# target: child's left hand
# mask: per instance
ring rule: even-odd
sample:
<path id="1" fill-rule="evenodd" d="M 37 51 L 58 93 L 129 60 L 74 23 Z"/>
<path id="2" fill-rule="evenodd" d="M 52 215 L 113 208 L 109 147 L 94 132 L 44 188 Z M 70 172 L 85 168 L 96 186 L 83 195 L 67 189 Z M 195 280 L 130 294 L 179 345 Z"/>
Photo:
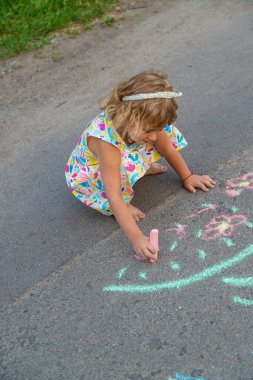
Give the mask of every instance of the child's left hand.
<path id="1" fill-rule="evenodd" d="M 197 188 L 201 189 L 201 190 L 206 192 L 209 191 L 210 188 L 214 188 L 216 183 L 216 182 L 206 175 L 199 176 L 199 175 L 194 174 L 185 180 L 183 184 L 186 189 L 190 192 L 195 193 Z"/>

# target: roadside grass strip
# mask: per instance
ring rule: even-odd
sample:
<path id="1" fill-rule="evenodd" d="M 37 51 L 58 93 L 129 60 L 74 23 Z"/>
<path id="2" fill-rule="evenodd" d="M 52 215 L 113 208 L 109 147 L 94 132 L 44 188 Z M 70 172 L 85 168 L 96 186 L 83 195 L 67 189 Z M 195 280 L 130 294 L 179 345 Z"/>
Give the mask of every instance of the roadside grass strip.
<path id="1" fill-rule="evenodd" d="M 23 51 L 41 47 L 50 41 L 50 33 L 66 28 L 66 34 L 73 36 L 80 34 L 84 30 L 93 26 L 93 21 L 105 14 L 110 9 L 110 5 L 116 2 L 113 0 L 21 0 L 1 0 L 0 11 L 0 57 L 5 58 L 10 57 Z M 110 16 L 101 21 L 102 26 L 111 25 Z"/>

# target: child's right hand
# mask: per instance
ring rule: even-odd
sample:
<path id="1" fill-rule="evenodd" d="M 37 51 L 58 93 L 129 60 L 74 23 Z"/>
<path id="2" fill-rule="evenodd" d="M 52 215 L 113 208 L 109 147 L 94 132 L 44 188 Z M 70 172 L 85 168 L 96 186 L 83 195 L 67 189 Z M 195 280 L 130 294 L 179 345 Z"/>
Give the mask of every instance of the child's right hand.
<path id="1" fill-rule="evenodd" d="M 141 260 L 147 260 L 152 259 L 156 261 L 156 250 L 154 246 L 150 243 L 149 238 L 143 235 L 139 235 L 132 244 L 133 246 L 133 248 L 136 253 L 136 257 Z"/>

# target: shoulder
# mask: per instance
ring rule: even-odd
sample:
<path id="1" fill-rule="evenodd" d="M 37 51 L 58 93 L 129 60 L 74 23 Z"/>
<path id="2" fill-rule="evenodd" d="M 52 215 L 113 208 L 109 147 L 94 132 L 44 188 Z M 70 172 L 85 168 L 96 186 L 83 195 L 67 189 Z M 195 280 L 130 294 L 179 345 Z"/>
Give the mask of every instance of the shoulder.
<path id="1" fill-rule="evenodd" d="M 91 120 L 88 124 L 86 128 L 86 130 L 92 132 L 94 130 L 101 131 L 102 133 L 105 128 L 105 114 L 106 113 L 102 112 L 99 114 Z"/>
<path id="2" fill-rule="evenodd" d="M 86 138 L 90 140 L 91 140 L 91 137 L 94 137 L 108 143 L 112 145 L 120 150 L 124 147 L 123 141 L 119 135 L 114 128 L 112 122 L 108 117 L 105 112 L 100 113 L 97 117 L 93 119 L 87 127 L 86 132 Z"/>
<path id="3" fill-rule="evenodd" d="M 108 160 L 112 159 L 112 160 L 116 158 L 121 156 L 119 149 L 114 145 L 98 137 L 94 136 L 90 136 L 87 138 L 87 142 L 88 148 L 93 154 L 99 158 L 103 157 L 104 158 L 108 158 Z"/>

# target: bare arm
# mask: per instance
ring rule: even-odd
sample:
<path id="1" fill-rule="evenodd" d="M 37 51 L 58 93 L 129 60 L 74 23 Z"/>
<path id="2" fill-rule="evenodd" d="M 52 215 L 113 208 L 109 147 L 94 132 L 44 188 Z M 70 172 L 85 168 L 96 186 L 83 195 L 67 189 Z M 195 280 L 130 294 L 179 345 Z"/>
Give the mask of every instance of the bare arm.
<path id="1" fill-rule="evenodd" d="M 174 147 L 166 132 L 162 131 L 157 135 L 157 139 L 154 144 L 156 148 L 160 153 L 174 169 L 182 180 L 188 176 L 191 172 L 184 160 Z"/>
<path id="2" fill-rule="evenodd" d="M 148 238 L 144 236 L 142 232 L 137 225 L 136 222 L 130 212 L 128 206 L 124 201 L 122 196 L 121 187 L 120 169 L 121 163 L 121 156 L 120 152 L 117 148 L 110 144 L 101 140 L 96 139 L 96 152 L 99 162 L 103 182 L 108 200 L 112 211 L 118 223 L 132 244 L 135 251 L 140 258 L 154 258 L 155 250 L 153 246 L 149 242 Z"/>
<path id="3" fill-rule="evenodd" d="M 195 174 L 191 176 L 191 172 L 186 163 L 179 153 L 174 147 L 166 132 L 162 130 L 157 136 L 157 138 L 154 144 L 156 148 L 160 153 L 167 161 L 173 168 L 184 182 L 185 188 L 191 192 L 196 192 L 195 188 L 199 188 L 204 191 L 208 191 L 210 186 L 211 189 L 215 186 L 215 182 L 208 176 L 205 175 L 201 176 Z M 188 180 L 183 180 L 188 177 Z"/>

